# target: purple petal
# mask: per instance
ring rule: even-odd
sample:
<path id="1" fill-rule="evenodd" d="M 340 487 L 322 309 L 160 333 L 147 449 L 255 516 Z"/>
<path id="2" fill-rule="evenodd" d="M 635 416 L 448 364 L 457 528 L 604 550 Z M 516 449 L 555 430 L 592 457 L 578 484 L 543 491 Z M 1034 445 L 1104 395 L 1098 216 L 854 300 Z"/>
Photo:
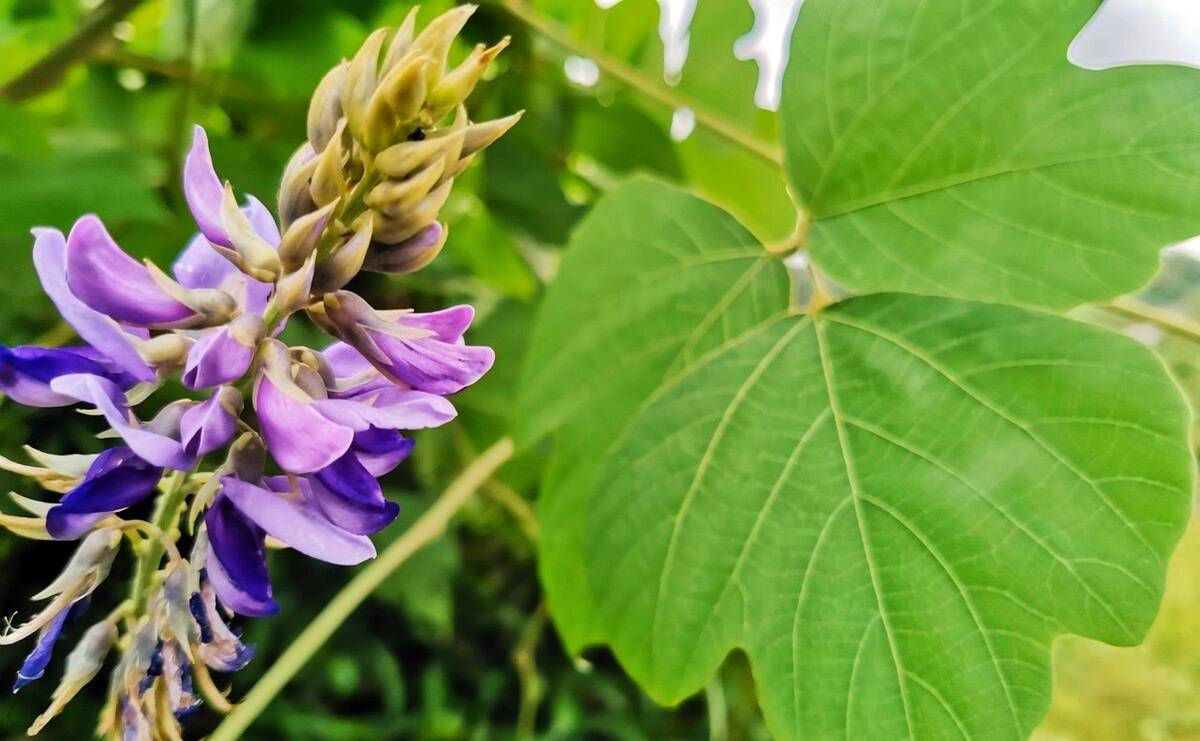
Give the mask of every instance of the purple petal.
<path id="1" fill-rule="evenodd" d="M 474 319 L 475 313 L 473 307 L 466 305 L 459 305 L 438 311 L 427 313 L 412 313 L 399 315 L 397 323 L 411 328 L 415 328 L 433 332 L 438 340 L 449 343 L 456 343 L 460 341 Z"/>
<path id="2" fill-rule="evenodd" d="M 192 147 L 185 158 L 183 177 L 183 188 L 186 200 L 196 222 L 204 236 L 213 243 L 226 247 L 232 246 L 227 237 L 220 217 L 220 208 L 224 193 L 224 188 L 213 166 L 206 133 L 203 128 L 197 125 L 194 130 Z"/>
<path id="3" fill-rule="evenodd" d="M 474 383 L 488 371 L 494 362 L 494 352 L 488 347 L 453 344 L 430 338 L 403 340 L 381 332 L 367 330 L 370 337 L 389 360 L 389 365 L 378 368 L 381 372 L 416 389 L 436 394 L 454 394 Z"/>
<path id="4" fill-rule="evenodd" d="M 414 444 L 413 440 L 402 435 L 399 431 L 373 427 L 356 433 L 353 448 L 360 462 L 372 476 L 379 477 L 395 469 L 410 454 Z"/>
<path id="5" fill-rule="evenodd" d="M 129 447 L 119 446 L 103 451 L 91 464 L 81 483 L 63 496 L 59 503 L 48 512 L 46 520 L 47 531 L 57 539 L 73 539 L 79 537 L 107 515 L 138 503 L 153 494 L 162 475 L 162 468 L 154 466 L 136 456 Z"/>
<path id="6" fill-rule="evenodd" d="M 90 308 L 71 293 L 66 276 L 66 241 L 60 231 L 52 229 L 35 229 L 34 263 L 43 288 L 63 317 L 87 343 L 110 359 L 119 368 L 141 381 L 152 381 L 156 376 L 155 371 L 139 355 L 133 342 L 134 336 L 124 331 L 115 321 Z"/>
<path id="7" fill-rule="evenodd" d="M 246 204 L 242 209 L 256 232 L 266 241 L 277 248 L 281 241 L 281 236 L 278 225 L 268 208 L 255 196 L 246 194 Z"/>
<path id="8" fill-rule="evenodd" d="M 267 533 L 305 555 L 327 562 L 342 565 L 354 565 L 374 557 L 375 549 L 368 537 L 347 532 L 330 521 L 310 500 L 311 492 L 292 492 L 280 493 L 227 476 L 222 481 L 222 494 L 230 499 L 244 515 Z"/>
<path id="9" fill-rule="evenodd" d="M 374 369 L 365 357 L 350 345 L 341 341 L 337 341 L 325 348 L 321 353 L 326 362 L 336 378 L 353 378 Z"/>
<path id="10" fill-rule="evenodd" d="M 393 387 L 376 393 L 369 397 L 356 397 L 352 399 L 330 399 L 313 401 L 313 405 L 327 419 L 355 430 L 363 430 L 370 426 L 394 429 L 425 429 L 439 426 L 453 419 L 457 413 L 452 403 L 434 394 Z"/>
<path id="11" fill-rule="evenodd" d="M 341 424 L 331 424 L 311 403 L 298 400 L 276 387 L 266 374 L 259 379 L 254 396 L 254 405 L 258 415 L 262 436 L 268 450 L 282 469 L 294 473 L 309 473 L 328 466 L 348 450 L 353 438 L 353 429 Z"/>
<path id="12" fill-rule="evenodd" d="M 26 406 L 47 407 L 63 406 L 74 403 L 75 399 L 53 392 L 48 383 L 58 376 L 76 373 L 104 375 L 108 372 L 99 362 L 71 348 L 44 348 L 32 346 L 21 346 L 10 348 L 0 345 L 0 390 L 15 401 Z"/>
<path id="13" fill-rule="evenodd" d="M 12 690 L 14 694 L 30 682 L 42 677 L 52 657 L 53 649 L 59 638 L 65 624 L 76 611 L 75 605 L 85 604 L 81 602 L 60 611 L 40 632 L 35 647 L 26 658 L 18 671 Z"/>
<path id="14" fill-rule="evenodd" d="M 331 522 L 346 531 L 362 535 L 372 534 L 384 528 L 395 519 L 399 511 L 399 506 L 383 497 L 381 488 L 377 480 L 359 461 L 354 453 L 348 453 L 328 467 L 317 472 L 314 480 L 310 479 L 314 502 Z"/>
<path id="15" fill-rule="evenodd" d="M 253 357 L 254 347 L 243 344 L 232 332 L 229 326 L 211 328 L 202 332 L 189 350 L 182 377 L 184 385 L 193 389 L 207 388 L 234 381 L 242 377 L 249 367 Z"/>
<path id="16" fill-rule="evenodd" d="M 77 374 L 56 378 L 51 383 L 52 390 L 96 407 L 104 416 L 109 425 L 119 434 L 138 456 L 155 465 L 178 470 L 189 470 L 196 460 L 185 452 L 181 443 L 167 436 L 143 428 L 136 420 L 132 421 L 123 392 L 110 380 L 96 376 Z"/>
<path id="17" fill-rule="evenodd" d="M 211 546 L 206 565 L 206 573 L 221 602 L 229 609 L 239 614 L 262 617 L 275 614 L 280 608 L 274 599 L 265 560 L 264 536 L 261 530 L 245 518 L 237 508 L 224 496 L 219 494 L 205 516 L 206 531 Z"/>
<path id="18" fill-rule="evenodd" d="M 195 312 L 165 293 L 154 281 L 146 267 L 126 254 L 113 240 L 97 217 L 89 215 L 81 218 L 74 225 L 67 239 L 67 281 L 73 294 L 90 307 L 119 321 L 144 326 L 175 323 L 193 316 Z"/>
<path id="19" fill-rule="evenodd" d="M 219 389 L 203 402 L 188 409 L 183 415 L 180 421 L 181 439 L 186 453 L 193 458 L 198 458 L 226 445 L 232 438 L 236 429 L 237 414 L 240 410 L 240 396 L 230 387 L 226 386 Z"/>

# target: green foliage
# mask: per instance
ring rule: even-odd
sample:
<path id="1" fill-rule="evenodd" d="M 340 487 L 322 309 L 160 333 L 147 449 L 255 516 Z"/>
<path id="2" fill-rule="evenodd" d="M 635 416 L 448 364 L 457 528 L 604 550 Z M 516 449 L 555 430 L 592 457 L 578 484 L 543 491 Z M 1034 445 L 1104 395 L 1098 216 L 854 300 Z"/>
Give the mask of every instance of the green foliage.
<path id="1" fill-rule="evenodd" d="M 815 221 L 810 242 L 814 259 L 836 279 L 859 292 L 899 290 L 1063 308 L 1134 291 L 1154 275 L 1161 246 L 1194 235 L 1200 199 L 1199 81 L 1191 69 L 1144 66 L 1095 73 L 1071 66 L 1064 50 L 1096 8 L 1095 0 L 1071 0 L 1050 6 L 1031 0 L 997 3 L 846 2 L 811 0 L 804 7 L 793 37 L 782 112 L 789 173 Z"/>

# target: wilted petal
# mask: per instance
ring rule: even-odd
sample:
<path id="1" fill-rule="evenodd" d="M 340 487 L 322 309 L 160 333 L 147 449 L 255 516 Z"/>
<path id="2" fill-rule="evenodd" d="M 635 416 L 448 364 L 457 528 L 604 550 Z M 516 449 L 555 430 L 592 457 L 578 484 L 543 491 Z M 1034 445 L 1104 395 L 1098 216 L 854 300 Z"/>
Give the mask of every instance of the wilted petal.
<path id="1" fill-rule="evenodd" d="M 210 549 L 206 563 L 206 573 L 222 603 L 231 610 L 239 614 L 262 617 L 275 614 L 279 607 L 273 596 L 265 561 L 264 534 L 259 528 L 244 517 L 228 498 L 219 495 L 205 516 L 205 523 Z"/>
<path id="2" fill-rule="evenodd" d="M 50 383 L 53 390 L 94 406 L 101 412 L 110 426 L 119 434 L 138 456 L 155 465 L 178 470 L 189 470 L 194 463 L 194 457 L 188 455 L 180 442 L 168 436 L 143 427 L 129 412 L 123 392 L 111 381 L 96 376 L 77 374 L 56 378 Z"/>
<path id="3" fill-rule="evenodd" d="M 61 634 L 63 628 L 69 620 L 86 606 L 86 600 L 76 603 L 69 608 L 63 610 L 49 623 L 40 632 L 35 647 L 25 660 L 19 669 L 12 690 L 14 694 L 28 683 L 42 677 L 52 657 L 53 649 Z"/>
<path id="4" fill-rule="evenodd" d="M 373 534 L 384 528 L 395 519 L 399 511 L 399 506 L 383 497 L 381 487 L 373 475 L 364 467 L 355 454 L 351 451 L 329 466 L 317 472 L 311 482 L 311 489 L 315 503 L 331 522 L 344 530 L 361 535 Z"/>
<path id="5" fill-rule="evenodd" d="M 242 643 L 237 634 L 229 628 L 216 606 L 216 592 L 205 571 L 201 571 L 200 592 L 193 594 L 189 603 L 190 609 L 199 629 L 201 644 L 198 652 L 201 659 L 212 669 L 223 672 L 237 671 L 245 666 L 254 656 L 254 647 Z"/>
<path id="6" fill-rule="evenodd" d="M 59 504 L 50 509 L 46 517 L 47 531 L 56 539 L 72 539 L 80 536 L 107 515 L 142 501 L 154 492 L 163 472 L 162 468 L 151 465 L 134 454 L 130 448 L 122 446 L 108 449 L 97 456 L 79 485 L 64 495 Z"/>
<path id="7" fill-rule="evenodd" d="M 179 322 L 193 316 L 195 312 L 163 291 L 153 279 L 146 267 L 125 253 L 113 240 L 97 217 L 90 215 L 80 218 L 74 225 L 67 239 L 67 281 L 73 294 L 90 307 L 119 321 L 142 326 L 167 325 Z"/>
<path id="8" fill-rule="evenodd" d="M 273 484 L 271 490 L 229 477 L 222 479 L 222 494 L 230 499 L 245 516 L 273 537 L 302 553 L 326 562 L 342 565 L 358 564 L 375 556 L 374 546 L 367 537 L 347 532 L 330 521 L 310 500 L 311 492 L 282 490 L 289 484 L 285 476 L 267 483 Z"/>
<path id="9" fill-rule="evenodd" d="M 140 381 L 153 381 L 157 374 L 138 353 L 133 341 L 138 335 L 126 332 L 115 321 L 87 306 L 71 292 L 66 275 L 66 241 L 59 230 L 41 228 L 34 230 L 35 242 L 33 253 L 35 266 L 44 291 L 51 299 L 61 315 L 87 343 L 111 360 L 115 366 L 128 373 Z"/>
<path id="10" fill-rule="evenodd" d="M 181 439 L 186 454 L 194 458 L 198 458 L 225 445 L 231 440 L 236 429 L 236 422 L 241 410 L 242 402 L 241 395 L 232 387 L 222 386 L 205 401 L 190 408 L 183 414 L 180 420 Z"/>
<path id="11" fill-rule="evenodd" d="M 9 348 L 0 345 L 0 390 L 15 401 L 28 406 L 47 407 L 62 406 L 74 403 L 75 399 L 55 392 L 50 388 L 50 381 L 59 376 L 80 373 L 106 376 L 123 381 L 127 388 L 133 380 L 123 373 L 112 374 L 89 353 L 85 353 L 75 348 L 45 348 L 33 346 L 20 346 Z"/>
<path id="12" fill-rule="evenodd" d="M 311 401 L 303 401 L 278 388 L 268 375 L 264 374 L 259 378 L 254 395 L 254 406 L 259 418 L 261 433 L 266 446 L 274 459 L 284 470 L 294 473 L 308 473 L 328 466 L 348 450 L 353 438 L 353 430 L 345 425 L 330 422 L 314 407 Z"/>

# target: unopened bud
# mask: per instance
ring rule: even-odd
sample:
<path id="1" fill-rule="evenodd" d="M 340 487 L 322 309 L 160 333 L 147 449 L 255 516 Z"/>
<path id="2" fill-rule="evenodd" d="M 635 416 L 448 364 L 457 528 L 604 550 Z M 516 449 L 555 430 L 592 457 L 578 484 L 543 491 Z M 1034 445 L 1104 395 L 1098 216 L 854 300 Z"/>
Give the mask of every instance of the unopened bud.
<path id="1" fill-rule="evenodd" d="M 435 61 L 427 70 L 427 81 L 431 89 L 441 81 L 445 72 L 447 55 L 454 40 L 478 7 L 471 4 L 458 6 L 442 14 L 429 23 L 416 38 L 412 44 L 411 50 L 427 55 Z"/>
<path id="2" fill-rule="evenodd" d="M 439 212 L 449 196 L 453 181 L 447 180 L 410 209 L 399 215 L 393 216 L 376 211 L 372 212 L 375 222 L 375 240 L 387 244 L 398 244 L 416 235 L 436 219 Z"/>
<path id="3" fill-rule="evenodd" d="M 325 206 L 345 196 L 349 190 L 345 174 L 346 156 L 342 134 L 346 124 L 343 120 L 326 147 L 318 157 L 309 188 L 310 195 L 317 206 Z"/>
<path id="4" fill-rule="evenodd" d="M 340 199 L 335 199 L 318 210 L 300 217 L 289 226 L 283 236 L 279 249 L 281 263 L 286 271 L 294 271 L 300 267 L 316 249 L 323 235 L 333 210 L 339 205 Z"/>
<path id="5" fill-rule="evenodd" d="M 281 270 L 278 254 L 274 247 L 260 236 L 244 213 L 239 209 L 231 186 L 227 184 L 222 201 L 220 215 L 223 226 L 234 250 L 212 245 L 229 259 L 244 273 L 260 281 L 273 282 Z"/>
<path id="6" fill-rule="evenodd" d="M 373 220 L 368 216 L 361 219 L 361 224 L 354 234 L 333 249 L 329 257 L 318 264 L 314 286 L 315 293 L 321 294 L 340 289 L 344 286 L 360 272 L 371 244 L 373 229 Z"/>
<path id="7" fill-rule="evenodd" d="M 380 73 L 385 75 L 402 59 L 407 55 L 413 44 L 416 20 L 419 10 L 419 6 L 411 9 L 397 30 L 389 46 L 380 69 Z"/>
<path id="8" fill-rule="evenodd" d="M 361 140 L 370 151 L 377 151 L 393 143 L 398 125 L 414 120 L 425 105 L 427 89 L 426 72 L 433 60 L 428 57 L 410 55 L 390 70 L 380 83 L 371 100 L 366 116 L 366 124 Z"/>
<path id="9" fill-rule="evenodd" d="M 310 296 L 317 256 L 314 250 L 298 270 L 283 275 L 278 281 L 271 303 L 282 316 L 287 316 L 307 305 L 310 301 Z"/>
<path id="10" fill-rule="evenodd" d="M 388 31 L 384 28 L 377 30 L 368 37 L 349 64 L 341 96 L 341 107 L 349 128 L 355 139 L 362 141 L 367 120 L 367 110 L 372 95 L 376 89 L 380 50 Z"/>
<path id="11" fill-rule="evenodd" d="M 468 129 L 458 131 L 438 132 L 421 141 L 407 141 L 394 144 L 378 154 L 375 159 L 375 167 L 386 177 L 396 179 L 404 178 L 436 158 L 444 158 L 453 152 L 456 162 L 465 143 L 465 136 Z"/>
<path id="12" fill-rule="evenodd" d="M 313 174 L 319 162 L 312 146 L 306 142 L 293 154 L 285 168 L 281 181 L 278 197 L 278 203 L 281 225 L 285 230 L 296 220 L 316 207 L 309 190 L 309 185 Z"/>
<path id="13" fill-rule="evenodd" d="M 431 162 L 423 169 L 403 180 L 386 181 L 375 187 L 363 201 L 370 207 L 388 216 L 398 217 L 424 199 L 440 181 L 445 167 L 445 160 L 439 157 Z"/>
<path id="14" fill-rule="evenodd" d="M 506 117 L 484 122 L 470 124 L 466 129 L 460 157 L 464 158 L 474 155 L 493 143 L 506 133 L 523 117 L 523 110 Z"/>
<path id="15" fill-rule="evenodd" d="M 42 466 L 33 466 L 16 462 L 0 455 L 0 469 L 18 475 L 34 479 L 42 487 L 52 492 L 65 493 L 79 484 L 91 463 L 97 456 L 81 456 L 82 470 L 74 465 L 67 467 L 57 465 L 53 458 L 60 458 L 60 456 L 49 456 L 26 446 L 26 451 Z M 30 510 L 25 502 L 37 502 L 11 492 L 11 497 L 24 508 L 40 516 L 45 516 L 45 511 Z M 40 458 L 39 455 L 46 455 L 47 459 Z M 45 510 L 52 505 L 46 504 Z M 74 457 L 61 456 L 65 459 Z"/>
<path id="16" fill-rule="evenodd" d="M 311 100 L 307 120 L 307 131 L 309 142 L 314 151 L 323 151 L 334 134 L 343 115 L 341 98 L 347 77 L 348 63 L 342 62 L 327 73 L 318 85 Z"/>
<path id="17" fill-rule="evenodd" d="M 440 253 L 448 237 L 448 230 L 439 223 L 434 222 L 423 229 L 416 235 L 398 244 L 388 245 L 377 243 L 373 245 L 362 268 L 375 272 L 394 274 L 412 273 L 428 265 Z"/>
<path id="18" fill-rule="evenodd" d="M 184 364 L 192 344 L 190 340 L 176 333 L 166 333 L 155 336 L 148 340 L 136 340 L 136 347 L 139 354 L 149 365 L 159 369 L 176 369 Z"/>
<path id="19" fill-rule="evenodd" d="M 436 120 L 467 98 L 471 93 L 493 59 L 501 53 L 511 42 L 511 38 L 506 36 L 499 42 L 491 47 L 485 47 L 481 44 L 476 46 L 467 59 L 441 79 L 428 93 L 426 105 L 431 112 L 431 117 Z"/>

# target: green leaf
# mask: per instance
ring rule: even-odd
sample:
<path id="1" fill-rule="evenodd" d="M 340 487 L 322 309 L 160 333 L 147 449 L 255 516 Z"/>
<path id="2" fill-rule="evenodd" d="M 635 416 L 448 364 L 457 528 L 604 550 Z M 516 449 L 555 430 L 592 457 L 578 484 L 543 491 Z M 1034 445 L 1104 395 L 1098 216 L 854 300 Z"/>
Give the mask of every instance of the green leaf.
<path id="1" fill-rule="evenodd" d="M 1049 699 L 1049 646 L 1054 636 L 1067 631 L 1121 645 L 1137 644 L 1154 617 L 1162 592 L 1165 564 L 1188 519 L 1192 481 L 1186 406 L 1158 361 L 1141 345 L 1102 329 L 1022 309 L 911 295 L 880 295 L 843 302 L 817 315 L 771 321 L 659 392 L 608 460 L 587 512 L 587 564 L 600 612 L 621 662 L 656 698 L 673 703 L 700 689 L 730 649 L 743 647 L 757 671 L 765 713 L 774 731 L 784 737 L 1022 738 L 1041 719 Z"/>
<path id="2" fill-rule="evenodd" d="M 576 650 L 596 636 L 582 560 L 584 520 L 578 515 L 593 487 L 603 456 L 640 403 L 674 367 L 680 367 L 786 307 L 788 286 L 785 272 L 730 215 L 688 194 L 646 179 L 636 179 L 603 198 L 576 231 L 561 271 L 549 290 L 532 337 L 521 394 L 518 437 L 527 445 L 556 427 L 561 429 L 538 509 L 542 524 L 541 567 L 550 607 L 568 645 Z"/>
<path id="3" fill-rule="evenodd" d="M 1064 308 L 1133 291 L 1152 276 L 1160 247 L 1200 231 L 1200 76 L 1188 68 L 1139 66 L 1093 73 L 1068 63 L 1066 48 L 1097 7 L 1095 0 L 952 3 L 914 0 L 809 0 L 801 10 L 793 37 L 782 112 L 789 175 L 814 217 L 811 235 L 812 257 L 837 280 L 860 292 L 900 290 Z"/>
<path id="4" fill-rule="evenodd" d="M 1049 650 L 1054 636 L 1070 632 L 1124 646 L 1138 642 L 1158 609 L 1167 559 L 1189 515 L 1193 473 L 1188 441 L 1189 413 L 1174 383 L 1149 349 L 1105 329 L 1026 309 L 935 297 L 887 293 L 842 301 L 810 317 L 789 314 L 783 271 L 714 207 L 644 180 L 604 198 L 577 232 L 534 331 L 521 403 L 525 440 L 557 428 L 556 446 L 542 494 L 541 572 L 551 612 L 571 651 L 599 641 L 610 644 L 624 667 L 656 700 L 673 704 L 701 689 L 732 649 L 745 650 L 757 677 L 763 710 L 773 732 L 783 738 L 1024 737 L 1044 714 L 1049 698 Z M 729 261 L 731 242 L 745 254 Z"/>

